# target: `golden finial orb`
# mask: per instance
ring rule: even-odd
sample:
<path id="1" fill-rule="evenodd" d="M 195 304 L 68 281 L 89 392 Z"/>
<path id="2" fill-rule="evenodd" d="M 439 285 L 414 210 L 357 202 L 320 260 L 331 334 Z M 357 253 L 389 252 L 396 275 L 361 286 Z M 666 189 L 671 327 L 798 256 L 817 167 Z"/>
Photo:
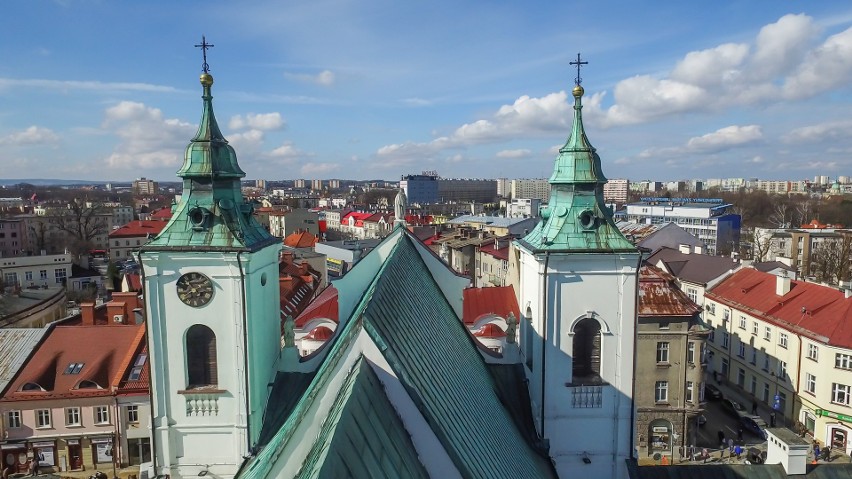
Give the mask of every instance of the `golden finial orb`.
<path id="1" fill-rule="evenodd" d="M 210 74 L 205 72 L 200 75 L 200 82 L 202 86 L 211 86 L 214 82 L 213 78 Z"/>
<path id="2" fill-rule="evenodd" d="M 583 86 L 577 85 L 572 89 L 572 94 L 575 98 L 579 98 L 583 96 L 584 92 Z"/>

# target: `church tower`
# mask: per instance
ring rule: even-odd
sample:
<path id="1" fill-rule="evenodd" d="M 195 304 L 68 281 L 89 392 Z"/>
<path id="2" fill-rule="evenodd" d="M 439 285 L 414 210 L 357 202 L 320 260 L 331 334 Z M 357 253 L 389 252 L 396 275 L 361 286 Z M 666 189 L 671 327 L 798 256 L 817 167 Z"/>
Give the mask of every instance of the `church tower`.
<path id="1" fill-rule="evenodd" d="M 201 77 L 203 111 L 198 131 L 185 150 L 184 163 L 176 174 L 183 179 L 183 194 L 164 230 L 138 253 L 143 272 L 151 366 L 153 458 L 155 474 L 175 478 L 207 475 L 226 478 L 234 476 L 257 442 L 280 348 L 281 336 L 278 273 L 280 241 L 268 233 L 252 216 L 252 206 L 242 197 L 240 181 L 245 175 L 237 163 L 236 153 L 223 136 L 216 121 L 212 105 L 212 79 L 206 61 L 206 49 L 212 46 L 203 41 L 204 61 Z"/>
<path id="2" fill-rule="evenodd" d="M 560 477 L 627 477 L 625 462 L 633 449 L 633 376 L 635 323 L 640 253 L 618 230 L 603 199 L 603 186 L 607 181 L 602 172 L 600 158 L 586 137 L 582 119 L 582 99 L 584 92 L 579 74 L 582 63 L 578 54 L 577 61 L 578 75 L 572 93 L 574 100 L 573 126 L 566 144 L 560 149 L 551 178 L 551 195 L 547 208 L 541 212 L 542 221 L 528 234 L 514 243 L 515 259 L 519 272 L 519 306 L 525 317 L 521 322 L 521 345 L 535 424 Z"/>

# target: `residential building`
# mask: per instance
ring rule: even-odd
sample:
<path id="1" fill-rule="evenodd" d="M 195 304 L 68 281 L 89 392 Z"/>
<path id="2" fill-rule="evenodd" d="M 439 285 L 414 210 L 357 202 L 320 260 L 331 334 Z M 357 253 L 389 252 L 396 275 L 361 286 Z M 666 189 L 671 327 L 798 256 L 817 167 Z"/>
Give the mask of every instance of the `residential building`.
<path id="1" fill-rule="evenodd" d="M 153 237 L 160 233 L 167 223 L 159 220 L 136 220 L 128 223 L 114 230 L 109 233 L 109 254 L 111 260 L 124 260 L 134 258 L 136 252 Z"/>
<path id="2" fill-rule="evenodd" d="M 497 181 L 489 179 L 454 179 L 440 178 L 437 180 L 438 186 L 437 196 L 439 202 L 448 203 L 471 202 L 482 203 L 494 203 L 497 199 Z"/>
<path id="3" fill-rule="evenodd" d="M 700 318 L 701 308 L 678 288 L 672 275 L 650 264 L 643 264 L 639 274 L 639 301 L 635 375 L 637 379 L 635 400 L 637 409 L 636 426 L 636 440 L 640 458 L 660 454 L 673 459 L 679 449 L 695 443 L 698 425 L 695 421 L 702 410 L 704 372 L 702 362 L 705 341 L 710 331 L 702 327 Z"/>
<path id="4" fill-rule="evenodd" d="M 159 193 L 159 189 L 157 181 L 150 180 L 143 177 L 135 180 L 132 183 L 132 190 L 134 195 L 155 195 Z"/>
<path id="5" fill-rule="evenodd" d="M 507 178 L 499 178 L 496 180 L 497 186 L 497 193 L 498 197 L 505 198 L 509 197 L 511 193 L 511 181 Z"/>
<path id="6" fill-rule="evenodd" d="M 12 453 L 16 472 L 26 472 L 28 457 L 37 457 L 43 472 L 120 468 L 121 450 L 116 436 L 124 436 L 124 431 L 117 428 L 116 391 L 123 379 L 128 378 L 139 357 L 132 352 L 140 352 L 144 344 L 144 326 L 135 324 L 99 325 L 90 324 L 75 326 L 57 326 L 51 329 L 0 399 L 0 414 L 4 416 L 6 444 L 0 445 L 4 459 Z"/>
<path id="7" fill-rule="evenodd" d="M 541 200 L 537 199 L 521 198 L 514 198 L 506 205 L 506 216 L 513 218 L 519 218 L 538 217 L 541 206 Z"/>
<path id="8" fill-rule="evenodd" d="M 301 189 L 302 189 L 306 188 L 306 184 L 307 184 L 305 179 L 295 179 L 294 182 L 294 188 Z"/>
<path id="9" fill-rule="evenodd" d="M 311 190 L 316 191 L 321 191 L 323 187 L 322 182 L 322 180 L 314 179 L 315 180 L 311 180 Z"/>
<path id="10" fill-rule="evenodd" d="M 852 453 L 852 427 L 845 418 L 852 417 L 852 335 L 847 325 L 852 321 L 852 296 L 850 292 L 745 268 L 735 273 L 706 293 L 705 321 L 715 331 L 707 345 L 711 354 L 711 368 L 722 375 L 726 381 L 776 412 L 779 423 L 793 427 L 796 422 L 817 440 L 847 454 Z"/>
<path id="11" fill-rule="evenodd" d="M 297 232 L 308 232 L 316 236 L 320 234 L 320 227 L 319 214 L 315 211 L 304 208 L 295 208 L 297 209 L 275 210 L 268 213 L 268 224 L 270 233 L 277 237 L 282 238 Z"/>
<path id="12" fill-rule="evenodd" d="M 627 204 L 627 220 L 635 223 L 658 224 L 673 222 L 700 239 L 707 245 L 708 254 L 714 255 L 738 250 L 740 238 L 740 215 L 731 213 L 732 205 L 726 204 L 720 199 L 660 198 L 643 198 L 640 202 Z"/>
<path id="13" fill-rule="evenodd" d="M 410 204 L 417 205 L 436 203 L 439 201 L 438 188 L 438 176 L 422 174 L 420 175 L 407 175 L 402 177 L 400 183 L 400 187 L 405 193 Z"/>
<path id="14" fill-rule="evenodd" d="M 509 266 L 508 258 L 511 240 L 511 237 L 502 237 L 498 238 L 491 238 L 491 242 L 482 244 L 478 247 L 475 268 L 475 274 L 473 278 L 473 285 L 478 288 L 487 287 L 503 287 L 507 285 L 507 278 Z"/>
<path id="15" fill-rule="evenodd" d="M 628 179 L 609 179 L 604 186 L 603 193 L 605 202 L 610 203 L 615 203 L 620 205 L 626 203 L 628 198 L 629 184 L 630 183 Z"/>
<path id="16" fill-rule="evenodd" d="M 847 281 L 852 273 L 852 229 L 843 228 L 838 225 L 824 225 L 815 220 L 799 228 L 755 228 L 752 243 L 753 253 L 756 261 L 773 261 L 783 259 L 790 262 L 802 277 L 811 277 L 832 284 L 837 284 L 841 281 Z"/>
<path id="17" fill-rule="evenodd" d="M 24 223 L 18 219 L 10 219 L 2 218 L 0 221 L 0 258 L 7 258 L 21 255 L 25 248 L 25 234 Z"/>
<path id="18" fill-rule="evenodd" d="M 452 227 L 459 228 L 467 228 L 485 231 L 495 236 L 521 236 L 527 233 L 533 229 L 538 221 L 538 218 L 526 217 L 522 218 L 516 217 L 487 216 L 481 215 L 462 215 L 447 221 L 446 224 Z"/>
<path id="19" fill-rule="evenodd" d="M 518 198 L 535 199 L 545 202 L 549 199 L 550 195 L 551 185 L 548 179 L 512 179 L 510 187 L 510 194 L 512 199 Z"/>
<path id="20" fill-rule="evenodd" d="M 674 276 L 679 287 L 688 297 L 692 301 L 703 307 L 705 291 L 711 288 L 741 267 L 740 263 L 727 257 L 711 256 L 703 254 L 685 244 L 676 249 L 664 246 L 648 257 L 647 262 Z"/>
<path id="21" fill-rule="evenodd" d="M 346 273 L 375 247 L 382 241 L 378 239 L 360 239 L 356 240 L 352 240 L 332 241 L 317 243 L 315 247 L 315 252 L 325 256 L 327 263 L 327 270 L 330 277 L 337 277 L 342 276 Z"/>

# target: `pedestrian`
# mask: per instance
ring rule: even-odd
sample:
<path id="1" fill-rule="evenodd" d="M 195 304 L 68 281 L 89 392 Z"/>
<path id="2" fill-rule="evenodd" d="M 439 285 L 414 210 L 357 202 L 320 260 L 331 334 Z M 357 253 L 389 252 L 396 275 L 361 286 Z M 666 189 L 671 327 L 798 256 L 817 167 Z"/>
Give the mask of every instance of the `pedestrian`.
<path id="1" fill-rule="evenodd" d="M 703 463 L 706 463 L 710 456 L 709 451 L 705 448 L 703 448 L 701 454 L 702 460 L 703 458 Z"/>
<path id="2" fill-rule="evenodd" d="M 822 459 L 828 462 L 830 462 L 830 453 L 831 447 L 830 445 L 826 445 L 822 450 Z"/>
<path id="3" fill-rule="evenodd" d="M 820 448 L 818 444 L 816 443 L 815 443 L 813 448 L 815 461 L 816 460 L 820 457 Z"/>
<path id="4" fill-rule="evenodd" d="M 740 442 L 744 441 L 743 440 L 743 429 L 741 428 L 739 428 L 737 432 L 737 440 Z"/>
<path id="5" fill-rule="evenodd" d="M 730 455 L 733 455 L 734 447 L 734 441 L 732 438 L 728 438 L 728 447 Z"/>
<path id="6" fill-rule="evenodd" d="M 724 431 L 720 430 L 719 430 L 717 434 L 722 449 L 724 449 L 726 445 L 725 435 Z"/>
<path id="7" fill-rule="evenodd" d="M 770 415 L 770 427 L 776 427 L 776 414 L 773 410 Z"/>
<path id="8" fill-rule="evenodd" d="M 757 415 L 758 405 L 758 404 L 755 398 L 752 402 L 751 413 L 753 415 Z"/>
<path id="9" fill-rule="evenodd" d="M 743 449 L 741 445 L 737 445 L 734 450 L 734 454 L 735 453 L 737 459 L 740 459 Z"/>

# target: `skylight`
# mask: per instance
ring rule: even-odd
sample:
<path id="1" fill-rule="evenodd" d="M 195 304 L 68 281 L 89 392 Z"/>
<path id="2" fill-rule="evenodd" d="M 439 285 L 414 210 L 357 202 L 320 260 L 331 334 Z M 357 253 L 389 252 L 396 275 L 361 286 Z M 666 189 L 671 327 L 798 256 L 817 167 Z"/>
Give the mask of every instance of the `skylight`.
<path id="1" fill-rule="evenodd" d="M 74 375 L 79 374 L 84 366 L 85 363 L 70 363 L 66 368 L 63 373 L 63 374 L 70 375 Z"/>
<path id="2" fill-rule="evenodd" d="M 132 368 L 128 378 L 129 381 L 135 381 L 139 379 L 141 375 L 143 367 L 147 358 L 147 354 L 141 352 L 137 357 L 134 363 L 134 367 Z"/>

